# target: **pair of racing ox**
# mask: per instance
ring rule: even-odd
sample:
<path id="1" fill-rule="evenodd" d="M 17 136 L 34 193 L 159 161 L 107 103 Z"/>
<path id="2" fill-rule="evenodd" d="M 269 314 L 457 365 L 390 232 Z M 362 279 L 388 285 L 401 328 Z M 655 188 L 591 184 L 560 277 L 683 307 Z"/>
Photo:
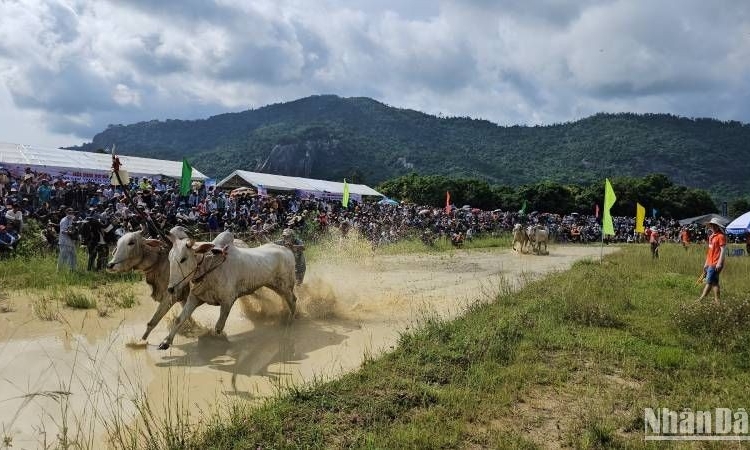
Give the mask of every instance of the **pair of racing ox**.
<path id="1" fill-rule="evenodd" d="M 283 246 L 270 243 L 254 248 L 248 248 L 244 242 L 235 239 L 230 232 L 222 232 L 211 242 L 197 242 L 190 238 L 183 227 L 175 227 L 167 234 L 168 242 L 146 238 L 141 231 L 127 233 L 120 238 L 107 268 L 111 272 L 141 271 L 152 290 L 151 297 L 159 304 L 156 311 L 148 324 L 142 339 L 146 340 L 151 332 L 175 303 L 182 303 L 182 311 L 158 349 L 168 349 L 177 332 L 197 307 L 203 304 L 220 306 L 220 315 L 215 327 L 217 334 L 222 332 L 231 309 L 236 299 L 242 296 L 251 294 L 261 287 L 267 287 L 283 298 L 289 308 L 290 318 L 295 314 L 297 300 L 293 290 L 295 283 L 295 260 L 292 251 Z"/>
<path id="2" fill-rule="evenodd" d="M 522 225 L 519 223 L 513 227 L 513 241 L 512 246 L 514 251 L 518 251 L 524 254 L 524 249 L 527 245 L 531 248 L 531 252 L 535 254 L 548 254 L 547 245 L 549 238 L 549 230 L 546 226 L 540 225 L 532 225 L 524 229 Z M 520 243 L 520 248 L 516 250 L 516 243 Z M 544 250 L 542 250 L 542 245 L 544 246 Z"/>

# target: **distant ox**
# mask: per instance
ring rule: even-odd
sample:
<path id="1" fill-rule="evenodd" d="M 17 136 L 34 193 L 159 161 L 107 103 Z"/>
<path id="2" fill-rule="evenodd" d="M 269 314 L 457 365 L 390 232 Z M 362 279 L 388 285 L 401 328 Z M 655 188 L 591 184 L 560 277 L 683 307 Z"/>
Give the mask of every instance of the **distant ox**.
<path id="1" fill-rule="evenodd" d="M 527 228 L 527 233 L 530 245 L 533 253 L 538 254 L 547 254 L 547 244 L 549 237 L 549 231 L 547 227 L 542 225 L 532 225 Z M 542 244 L 544 244 L 544 252 L 542 252 L 541 247 Z"/>
<path id="2" fill-rule="evenodd" d="M 513 250 L 518 252 L 523 253 L 523 250 L 526 245 L 528 241 L 528 236 L 520 223 L 516 223 L 513 229 L 513 239 L 512 246 Z M 520 249 L 516 250 L 515 244 L 520 242 Z"/>
<path id="3" fill-rule="evenodd" d="M 177 291 L 190 283 L 190 293 L 178 319 L 158 348 L 167 349 L 172 344 L 175 334 L 196 308 L 205 303 L 220 307 L 220 314 L 215 327 L 217 334 L 222 332 L 232 306 L 238 297 L 251 294 L 261 287 L 267 287 L 279 294 L 286 302 L 290 312 L 290 317 L 294 316 L 297 300 L 293 290 L 295 282 L 295 261 L 293 253 L 285 247 L 274 244 L 267 244 L 254 248 L 237 248 L 234 244 L 231 232 L 223 232 L 212 242 L 196 243 L 188 238 L 181 237 L 170 232 L 168 236 L 172 244 L 169 256 L 170 272 L 168 292 Z"/>

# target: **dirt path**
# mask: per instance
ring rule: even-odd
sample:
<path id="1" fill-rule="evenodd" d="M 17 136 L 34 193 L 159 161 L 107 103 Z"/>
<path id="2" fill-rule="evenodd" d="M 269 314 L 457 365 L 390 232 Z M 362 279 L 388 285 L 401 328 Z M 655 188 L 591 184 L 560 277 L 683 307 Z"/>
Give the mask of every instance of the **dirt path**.
<path id="1" fill-rule="evenodd" d="M 0 315 L 0 432 L 12 437 L 14 446 L 27 448 L 52 442 L 63 425 L 80 433 L 77 440 L 93 440 L 103 433 L 101 421 L 128 420 L 135 410 L 130 399 L 145 391 L 158 415 L 168 406 L 187 408 L 194 414 L 211 409 L 228 398 L 260 399 L 289 384 L 330 377 L 358 367 L 364 358 L 392 348 L 403 331 L 431 313 L 453 318 L 474 301 L 491 301 L 500 290 L 519 285 L 530 278 L 569 267 L 576 259 L 599 257 L 599 247 L 552 247 L 548 256 L 518 255 L 510 251 L 494 249 L 431 254 L 345 258 L 332 257 L 309 265 L 306 282 L 299 291 L 301 314 L 290 326 L 278 323 L 281 300 L 270 296 L 236 305 L 226 326 L 226 336 L 215 336 L 196 330 L 195 337 L 178 336 L 173 347 L 164 353 L 155 347 L 167 333 L 166 321 L 151 334 L 148 347 L 137 342 L 155 307 L 143 282 L 136 288 L 141 305 L 106 318 L 97 317 L 96 311 L 64 311 L 64 322 L 45 322 L 32 318 L 29 293 L 10 293 L 16 311 Z M 218 308 L 203 305 L 194 315 L 198 323 L 211 328 L 218 315 Z"/>

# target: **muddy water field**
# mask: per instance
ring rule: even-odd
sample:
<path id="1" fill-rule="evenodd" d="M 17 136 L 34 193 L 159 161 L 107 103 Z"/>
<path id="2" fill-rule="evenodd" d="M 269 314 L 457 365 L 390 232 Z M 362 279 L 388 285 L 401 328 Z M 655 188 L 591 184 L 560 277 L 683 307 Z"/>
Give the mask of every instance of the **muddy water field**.
<path id="1" fill-rule="evenodd" d="M 305 283 L 297 288 L 298 314 L 291 323 L 285 323 L 283 301 L 265 289 L 236 302 L 222 336 L 211 332 L 220 309 L 203 304 L 194 314 L 194 323 L 178 335 L 171 349 L 162 352 L 156 348 L 179 309 L 179 304 L 144 343 L 139 339 L 156 306 L 144 281 L 122 286 L 133 291 L 138 303 L 134 308 L 113 310 L 103 317 L 95 309 L 83 310 L 60 308 L 56 320 L 44 321 L 32 313 L 32 305 L 40 293 L 28 291 L 6 292 L 5 303 L 13 307 L 0 314 L 0 433 L 16 448 L 40 448 L 67 439 L 96 449 L 115 425 L 128 425 L 137 412 L 138 399 L 147 398 L 156 415 L 182 414 L 196 420 L 234 399 L 253 401 L 273 395 L 292 385 L 330 378 L 357 368 L 363 360 L 393 348 L 400 334 L 429 316 L 454 317 L 474 302 L 492 301 L 500 291 L 517 288 L 526 281 L 553 271 L 564 270 L 580 258 L 599 258 L 599 247 L 553 246 L 547 256 L 521 255 L 507 249 L 465 250 L 400 255 L 348 254 L 333 251 L 309 262 Z"/>

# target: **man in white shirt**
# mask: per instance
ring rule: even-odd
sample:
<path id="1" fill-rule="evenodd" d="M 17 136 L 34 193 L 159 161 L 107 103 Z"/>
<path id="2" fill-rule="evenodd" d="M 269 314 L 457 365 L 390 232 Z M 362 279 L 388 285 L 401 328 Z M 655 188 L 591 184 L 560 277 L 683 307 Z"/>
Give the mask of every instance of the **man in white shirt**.
<path id="1" fill-rule="evenodd" d="M 59 248 L 60 249 L 57 270 L 59 271 L 65 267 L 69 268 L 71 271 L 75 271 L 77 266 L 76 245 L 77 237 L 73 231 L 73 226 L 75 219 L 75 214 L 73 208 L 66 208 L 66 216 L 61 219 L 59 226 L 60 233 L 58 238 Z"/>

